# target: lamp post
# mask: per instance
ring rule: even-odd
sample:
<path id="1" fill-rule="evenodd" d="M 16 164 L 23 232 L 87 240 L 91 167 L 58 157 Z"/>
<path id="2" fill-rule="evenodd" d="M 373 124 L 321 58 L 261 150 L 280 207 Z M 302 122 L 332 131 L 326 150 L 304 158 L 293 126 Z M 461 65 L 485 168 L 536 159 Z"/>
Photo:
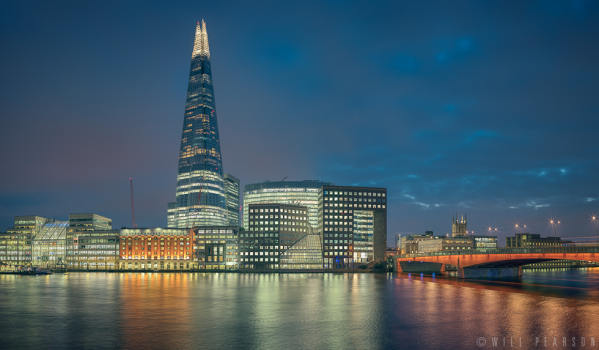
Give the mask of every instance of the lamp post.
<path id="1" fill-rule="evenodd" d="M 591 221 L 595 229 L 595 232 L 597 236 L 598 242 L 599 244 L 599 234 L 598 223 L 599 225 L 598 217 L 596 215 L 592 215 L 591 217 Z"/>

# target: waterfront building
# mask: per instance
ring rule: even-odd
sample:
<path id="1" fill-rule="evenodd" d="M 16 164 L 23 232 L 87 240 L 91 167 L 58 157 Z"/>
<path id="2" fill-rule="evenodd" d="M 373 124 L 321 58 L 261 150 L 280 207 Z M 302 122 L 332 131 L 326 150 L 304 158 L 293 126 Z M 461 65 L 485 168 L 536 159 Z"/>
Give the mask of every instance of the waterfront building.
<path id="1" fill-rule="evenodd" d="M 198 270 L 239 270 L 239 251 L 238 247 L 239 237 L 239 227 L 235 225 L 233 226 L 202 226 L 193 229 L 194 235 L 193 259 Z"/>
<path id="2" fill-rule="evenodd" d="M 97 269 L 104 270 L 111 270 L 117 268 L 118 254 L 118 231 L 112 231 L 112 219 L 93 213 L 73 213 L 69 215 L 69 223 L 66 234 L 66 264 L 68 269 L 74 269 L 93 270 Z"/>
<path id="3" fill-rule="evenodd" d="M 166 228 L 126 228 L 121 229 L 119 242 L 119 269 L 124 270 L 190 270 L 194 268 L 192 258 L 193 253 L 194 235 L 193 230 L 188 229 Z"/>
<path id="4" fill-rule="evenodd" d="M 484 250 L 497 249 L 498 247 L 497 240 L 497 236 L 496 236 L 495 236 L 473 235 L 474 243 L 474 248 L 477 250 Z"/>
<path id="5" fill-rule="evenodd" d="M 9 228 L 6 233 L 0 235 L 0 262 L 10 265 L 30 265 L 32 261 L 32 240 L 40 231 L 45 224 L 54 220 L 38 216 L 16 216 L 13 223 L 13 227 Z"/>
<path id="6" fill-rule="evenodd" d="M 244 189 L 243 204 L 243 225 L 244 229 L 248 230 L 248 211 L 249 205 L 256 204 L 291 204 L 305 206 L 308 210 L 309 223 L 315 232 L 318 226 L 319 206 L 319 200 L 321 191 L 323 185 L 328 185 L 328 183 L 314 180 L 305 180 L 303 181 L 270 181 L 246 185 Z"/>
<path id="7" fill-rule="evenodd" d="M 208 36 L 204 20 L 196 24 L 196 28 L 191 62 L 184 116 L 183 128 L 180 148 L 175 202 L 168 205 L 167 215 L 169 227 L 184 228 L 190 228 L 195 226 L 218 225 L 228 225 L 228 221 L 219 134 L 218 129 L 213 87 Z"/>
<path id="8" fill-rule="evenodd" d="M 119 242 L 120 230 L 95 230 L 93 231 L 79 232 L 74 235 L 70 244 L 67 244 L 67 268 L 74 270 L 114 270 L 118 269 L 119 264 Z"/>
<path id="9" fill-rule="evenodd" d="M 32 265 L 47 268 L 66 268 L 66 236 L 69 223 L 66 221 L 53 221 L 43 225 L 39 232 L 32 238 L 32 257 L 31 261 Z"/>
<path id="10" fill-rule="evenodd" d="M 452 232 L 451 236 L 454 237 L 462 236 L 466 236 L 468 232 L 467 229 L 467 220 L 466 216 L 462 215 L 461 217 L 453 217 L 452 220 Z"/>
<path id="11" fill-rule="evenodd" d="M 367 264 L 373 262 L 380 262 L 384 260 L 384 251 L 386 247 L 387 223 L 387 194 L 385 188 L 324 185 L 319 203 L 319 230 L 323 235 L 323 249 L 324 267 L 328 269 L 337 268 L 349 268 L 356 264 Z"/>
<path id="12" fill-rule="evenodd" d="M 571 241 L 563 240 L 559 237 L 543 237 L 539 234 L 523 233 L 517 233 L 512 237 L 506 237 L 506 248 L 547 248 L 558 247 L 571 246 L 575 244 Z"/>
<path id="13" fill-rule="evenodd" d="M 227 212 L 228 216 L 228 225 L 235 226 L 240 226 L 240 180 L 232 175 L 230 174 L 225 174 L 224 177 L 225 192 Z"/>
<path id="14" fill-rule="evenodd" d="M 240 233 L 240 269 L 245 270 L 268 271 L 276 271 L 280 269 L 280 257 L 295 244 L 312 232 L 308 220 L 308 209 L 304 206 L 285 204 L 250 204 L 248 210 L 248 229 Z M 286 267 L 294 264 L 292 260 L 293 252 L 286 255 Z M 302 247 L 311 248 L 311 242 L 302 242 Z M 296 249 L 301 250 L 300 245 Z M 302 259 L 307 257 L 301 255 Z"/>

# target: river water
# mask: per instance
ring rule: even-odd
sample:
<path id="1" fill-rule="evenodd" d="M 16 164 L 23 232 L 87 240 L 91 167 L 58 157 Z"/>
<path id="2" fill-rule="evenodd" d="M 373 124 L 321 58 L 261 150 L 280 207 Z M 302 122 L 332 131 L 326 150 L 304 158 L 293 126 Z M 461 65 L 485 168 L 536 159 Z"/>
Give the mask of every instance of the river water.
<path id="1" fill-rule="evenodd" d="M 470 282 L 428 277 L 385 274 L 257 274 L 151 273 L 74 273 L 33 276 L 0 275 L 0 349 L 86 348 L 203 349 L 376 349 L 399 348 L 405 349 L 562 348 L 599 348 L 599 269 L 566 271 L 526 272 L 520 282 Z"/>

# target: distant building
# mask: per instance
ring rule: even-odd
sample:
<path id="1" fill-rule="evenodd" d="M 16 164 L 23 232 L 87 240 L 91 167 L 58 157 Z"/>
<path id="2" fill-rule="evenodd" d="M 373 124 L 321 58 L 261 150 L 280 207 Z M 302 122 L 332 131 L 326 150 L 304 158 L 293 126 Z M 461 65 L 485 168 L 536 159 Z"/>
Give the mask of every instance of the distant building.
<path id="1" fill-rule="evenodd" d="M 44 224 L 37 234 L 32 238 L 32 265 L 47 268 L 66 268 L 66 237 L 68 225 L 68 221 L 55 221 Z"/>
<path id="2" fill-rule="evenodd" d="M 16 216 L 13 223 L 13 227 L 9 228 L 6 233 L 0 234 L 0 261 L 9 265 L 30 265 L 32 262 L 32 240 L 41 230 L 46 223 L 54 221 L 53 219 L 37 216 Z"/>
<path id="3" fill-rule="evenodd" d="M 69 215 L 68 227 L 66 233 L 66 264 L 68 269 L 99 270 L 113 270 L 117 268 L 118 252 L 119 231 L 112 231 L 112 219 L 93 213 L 74 213 Z"/>
<path id="4" fill-rule="evenodd" d="M 69 229 L 72 231 L 81 232 L 101 230 L 112 230 L 112 219 L 93 213 L 75 213 L 73 214 L 69 214 Z"/>
<path id="5" fill-rule="evenodd" d="M 194 233 L 191 229 L 161 228 L 127 228 L 121 230 L 120 234 L 119 249 L 119 270 L 189 270 L 193 269 L 193 263 L 192 259 L 193 253 Z"/>
<path id="6" fill-rule="evenodd" d="M 546 248 L 557 247 L 570 246 L 575 244 L 571 241 L 563 240 L 559 237 L 541 237 L 540 234 L 522 233 L 517 233 L 512 237 L 506 237 L 506 248 Z"/>
<path id="7" fill-rule="evenodd" d="M 201 226 L 193 229 L 194 235 L 193 260 L 196 265 L 195 267 L 200 270 L 239 270 L 239 250 L 238 246 L 239 238 L 239 226 L 235 225 L 233 226 Z"/>
<path id="8" fill-rule="evenodd" d="M 228 225 L 235 226 L 240 226 L 240 180 L 237 178 L 229 174 L 225 174 L 224 177 L 225 195 L 227 212 L 228 216 Z"/>
<path id="9" fill-rule="evenodd" d="M 119 266 L 119 256 L 120 248 L 119 244 L 120 238 L 120 230 L 89 230 L 91 231 L 78 232 L 71 236 L 71 240 L 67 240 L 67 268 L 70 270 L 87 270 L 92 271 L 113 270 L 117 270 Z"/>
<path id="10" fill-rule="evenodd" d="M 452 232 L 451 237 L 463 236 L 467 235 L 468 231 L 467 230 L 467 219 L 466 217 L 462 215 L 461 217 L 456 217 L 452 218 Z"/>
<path id="11" fill-rule="evenodd" d="M 474 248 L 477 250 L 483 250 L 496 249 L 498 248 L 497 241 L 497 236 L 472 235 L 474 236 L 469 236 L 474 238 Z"/>
<path id="12" fill-rule="evenodd" d="M 318 231 L 323 233 L 323 251 L 324 265 L 325 269 L 349 268 L 356 264 L 366 264 L 372 262 L 380 262 L 384 260 L 384 253 L 386 246 L 387 224 L 387 193 L 385 188 L 380 188 L 324 185 L 322 189 L 322 195 L 319 204 L 319 226 Z"/>
<path id="13" fill-rule="evenodd" d="M 328 183 L 314 180 L 307 180 L 303 181 L 270 181 L 246 185 L 244 189 L 243 202 L 243 224 L 244 229 L 248 230 L 248 209 L 250 204 L 289 204 L 305 206 L 308 210 L 308 216 L 311 227 L 316 232 L 318 222 L 319 208 L 318 208 L 321 190 L 323 185 L 328 185 Z"/>
<path id="14" fill-rule="evenodd" d="M 304 206 L 285 204 L 250 204 L 248 208 L 248 229 L 240 234 L 240 269 L 244 270 L 273 271 L 280 269 L 281 256 L 295 244 L 310 233 L 311 229 L 308 220 L 308 210 Z M 287 264 L 294 264 L 288 260 Z"/>

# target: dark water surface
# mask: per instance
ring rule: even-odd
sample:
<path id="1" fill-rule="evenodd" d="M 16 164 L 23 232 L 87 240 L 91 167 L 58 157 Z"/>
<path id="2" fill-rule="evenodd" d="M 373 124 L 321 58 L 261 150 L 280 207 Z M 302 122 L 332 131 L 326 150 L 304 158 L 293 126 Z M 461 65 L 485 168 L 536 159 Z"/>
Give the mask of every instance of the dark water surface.
<path id="1" fill-rule="evenodd" d="M 375 349 L 379 348 L 426 349 L 463 349 L 494 348 L 563 348 L 563 337 L 567 337 L 567 348 L 580 348 L 584 339 L 586 349 L 599 349 L 599 268 L 575 271 L 525 273 L 521 282 L 469 282 L 423 277 L 367 274 L 284 274 L 122 273 L 75 273 L 34 276 L 0 275 L 0 349 L 87 348 L 123 348 L 186 349 L 190 348 L 307 349 Z M 555 339 L 559 347 L 552 346 Z"/>

